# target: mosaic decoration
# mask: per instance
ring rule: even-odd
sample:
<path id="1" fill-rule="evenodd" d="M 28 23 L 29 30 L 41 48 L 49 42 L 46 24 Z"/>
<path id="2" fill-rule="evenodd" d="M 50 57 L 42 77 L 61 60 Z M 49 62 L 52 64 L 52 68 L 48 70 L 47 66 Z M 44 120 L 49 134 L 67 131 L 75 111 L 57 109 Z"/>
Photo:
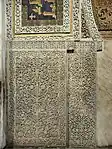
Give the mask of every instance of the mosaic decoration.
<path id="1" fill-rule="evenodd" d="M 70 32 L 70 13 L 69 9 L 70 5 L 70 1 L 68 0 L 47 0 L 35 0 L 31 1 L 27 0 L 27 1 L 18 0 L 16 1 L 15 2 L 15 7 L 13 17 L 14 15 L 15 21 L 14 26 L 15 30 L 15 34 L 34 33 L 55 33 L 66 32 Z"/>
<path id="2" fill-rule="evenodd" d="M 74 0 L 70 1 L 71 3 L 71 5 L 72 15 L 69 14 L 68 8 L 70 5 L 69 1 L 68 0 L 64 0 L 63 7 L 64 8 L 63 11 L 64 16 L 63 21 L 65 17 L 66 22 L 62 25 L 66 26 L 66 30 L 68 25 L 70 30 L 70 25 L 72 22 L 72 34 L 64 34 L 64 37 L 63 35 L 64 31 L 62 28 L 62 31 L 59 26 L 49 26 L 48 24 L 48 27 L 40 26 L 36 27 L 38 26 L 30 27 L 30 26 L 22 28 L 21 29 L 20 25 L 22 26 L 21 16 L 20 18 L 22 12 L 20 9 L 22 4 L 23 3 L 19 0 L 15 4 L 15 9 L 18 14 L 17 17 L 15 15 L 16 23 L 15 21 L 15 26 L 18 24 L 18 35 L 19 33 L 22 35 L 25 33 L 29 34 L 30 33 L 34 33 L 38 32 L 43 33 L 48 33 L 52 32 L 53 33 L 54 31 L 59 33 L 60 31 L 63 33 L 61 35 L 51 34 L 50 35 L 46 34 L 46 36 L 38 36 L 38 38 L 34 36 L 18 36 L 20 37 L 15 36 L 16 32 L 13 29 L 13 17 L 11 17 L 15 14 L 12 14 L 13 7 L 12 7 L 13 5 L 11 0 L 7 0 L 6 3 L 7 24 L 7 39 L 10 40 L 12 39 L 17 40 L 37 40 L 42 41 L 47 39 L 47 40 L 51 41 L 52 40 L 77 40 L 81 39 L 81 35 L 80 20 L 81 10 L 80 12 L 81 5 L 79 0 Z M 90 33 L 90 36 L 95 39 L 100 39 L 100 38 L 95 22 L 92 10 L 92 5 L 90 0 L 84 0 L 84 1 L 82 4 L 84 8 L 85 19 Z M 72 21 L 70 24 L 70 19 L 70 17 Z M 70 31 L 71 30 L 67 31 L 70 32 Z M 58 6 L 57 9 L 59 8 Z M 17 24 L 16 22 L 18 22 Z"/>
<path id="3" fill-rule="evenodd" d="M 79 22 L 80 16 L 80 12 L 79 10 L 80 4 L 79 0 L 70 0 L 72 1 L 67 0 L 59 1 L 61 4 L 63 1 L 63 16 L 62 18 L 62 13 L 60 14 L 60 11 L 57 11 L 59 14 L 56 15 L 61 17 L 57 17 L 57 20 L 59 20 L 63 19 L 63 25 L 51 25 L 43 26 L 45 25 L 39 26 L 26 26 L 22 27 L 22 19 L 21 21 L 22 12 L 21 8 L 22 2 L 23 1 L 19 0 L 15 3 L 16 4 L 12 3 L 12 0 L 8 0 L 6 1 L 6 5 L 7 23 L 7 37 L 9 40 L 21 38 L 23 40 L 42 40 L 42 41 L 47 39 L 48 40 L 68 40 L 76 40 L 80 39 L 80 27 Z M 43 34 L 39 34 L 38 38 L 33 36 L 33 37 L 29 35 L 30 33 L 46 33 L 46 36 L 39 36 Z M 24 36 L 22 35 L 27 34 L 30 36 Z M 19 34 L 19 37 L 15 36 Z M 57 7 L 56 9 L 60 8 L 61 7 Z M 60 33 L 61 33 L 61 35 L 57 34 Z M 55 20 L 51 20 L 49 21 L 53 21 Z M 60 22 L 62 21 L 58 21 L 56 22 Z M 15 8 L 14 10 L 12 9 Z M 50 33 L 52 34 L 47 34 Z M 58 0 L 57 1 L 58 3 Z"/>
<path id="4" fill-rule="evenodd" d="M 62 1 L 56 0 L 33 0 L 31 1 L 27 0 L 22 0 L 22 26 L 30 26 L 47 25 L 57 25 L 55 24 L 62 25 L 63 23 L 63 0 Z"/>

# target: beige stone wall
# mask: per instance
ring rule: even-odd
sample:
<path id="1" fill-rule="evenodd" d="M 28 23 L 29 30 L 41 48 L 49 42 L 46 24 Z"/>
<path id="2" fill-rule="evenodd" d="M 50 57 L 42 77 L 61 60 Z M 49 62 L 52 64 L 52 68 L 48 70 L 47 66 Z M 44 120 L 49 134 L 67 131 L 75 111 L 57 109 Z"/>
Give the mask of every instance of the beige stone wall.
<path id="1" fill-rule="evenodd" d="M 97 84 L 98 82 L 97 91 L 97 141 L 99 146 L 112 145 L 112 40 L 105 40 L 104 45 L 104 50 L 102 52 L 98 52 L 97 55 L 97 78 L 98 76 Z"/>

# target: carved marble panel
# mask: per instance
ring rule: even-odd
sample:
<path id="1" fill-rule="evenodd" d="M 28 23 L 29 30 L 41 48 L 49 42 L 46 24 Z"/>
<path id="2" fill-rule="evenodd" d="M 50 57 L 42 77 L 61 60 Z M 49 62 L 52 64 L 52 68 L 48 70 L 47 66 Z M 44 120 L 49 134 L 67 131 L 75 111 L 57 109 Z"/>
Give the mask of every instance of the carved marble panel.
<path id="1" fill-rule="evenodd" d="M 90 35 L 91 38 L 96 41 L 101 41 L 102 40 L 100 35 L 98 31 L 98 29 L 96 25 L 93 13 L 92 5 L 91 0 L 83 0 L 82 5 L 82 9 L 84 10 L 84 14 L 88 29 L 89 29 Z"/>
<path id="2" fill-rule="evenodd" d="M 85 17 L 84 11 L 82 7 L 81 12 L 81 38 L 91 38 L 89 30 L 87 24 Z"/>
<path id="3" fill-rule="evenodd" d="M 69 116 L 68 114 L 69 120 L 68 124 L 69 126 L 69 135 L 68 133 L 69 143 L 70 147 L 76 147 L 80 146 L 81 142 L 81 119 L 80 114 L 81 104 L 80 100 L 81 102 L 81 66 L 80 49 L 80 42 L 77 47 L 74 47 L 72 42 L 71 44 L 70 42 L 70 46 L 71 46 L 76 49 L 74 49 L 74 53 L 68 53 L 67 57 L 68 61 L 68 89 L 67 94 L 68 92 L 68 102 L 69 112 Z"/>
<path id="4" fill-rule="evenodd" d="M 82 83 L 81 91 L 82 105 L 82 109 L 80 113 L 82 118 L 81 126 L 82 128 L 82 133 L 81 138 L 82 136 L 82 142 L 83 146 L 89 147 L 91 146 L 95 146 L 96 144 L 96 51 L 94 49 L 96 49 L 96 44 L 94 42 L 88 43 L 84 42 L 86 43 L 82 43 L 80 47 L 81 48 L 82 66 L 82 74 L 81 85 Z"/>
<path id="5" fill-rule="evenodd" d="M 93 50 L 98 46 L 93 42 L 73 42 L 69 41 L 65 43 L 63 42 L 52 44 L 55 42 L 46 42 L 46 44 L 41 42 L 29 42 L 23 42 L 13 42 L 12 45 L 13 50 L 9 52 L 9 88 L 8 111 L 8 143 L 17 146 L 40 146 L 55 147 L 59 146 L 76 147 L 90 147 L 96 145 L 96 136 L 95 132 L 96 126 L 96 113 L 95 94 L 96 62 L 96 51 Z M 39 43 L 38 49 L 34 50 Z M 53 49 L 52 49 L 54 45 L 57 50 Z M 74 52 L 69 52 L 69 50 L 73 51 Z M 67 48 L 68 50 L 62 50 Z"/>
<path id="6" fill-rule="evenodd" d="M 96 136 L 95 132 L 96 126 L 96 116 L 95 118 L 96 112 L 96 104 L 95 99 L 96 101 L 96 95 L 95 90 L 96 92 L 96 85 L 95 87 L 96 81 L 96 54 L 94 50 L 95 46 L 94 42 L 82 42 L 76 44 L 76 47 L 73 54 L 68 54 L 68 85 L 69 113 L 69 143 L 70 147 L 91 147 L 96 145 Z"/>
<path id="7" fill-rule="evenodd" d="M 9 85 L 8 114 L 8 144 L 16 146 L 48 146 L 46 147 L 53 146 L 66 146 L 66 122 L 67 124 L 66 115 L 66 66 L 66 54 L 65 50 L 36 50 L 26 50 L 20 51 L 14 50 L 9 52 Z"/>
<path id="8" fill-rule="evenodd" d="M 55 148 L 59 147 L 66 148 L 87 148 L 94 147 L 96 144 L 95 136 L 96 138 L 95 129 L 96 129 L 95 118 L 96 113 L 95 94 L 96 63 L 96 49 L 101 48 L 101 44 L 95 44 L 95 40 L 100 42 L 100 36 L 97 29 L 92 11 L 91 0 L 47 0 L 48 4 L 52 2 L 56 9 L 55 13 L 57 18 L 53 19 L 51 16 L 47 21 L 41 20 L 34 20 L 41 16 L 34 16 L 34 13 L 28 14 L 28 18 L 31 24 L 29 25 L 25 16 L 26 10 L 30 11 L 26 7 L 26 1 L 20 0 L 6 0 L 7 33 L 6 40 L 11 40 L 11 49 L 9 50 L 8 57 L 8 87 L 7 120 L 7 145 L 27 147 L 31 146 L 47 148 L 48 147 Z M 42 1 L 38 0 L 29 0 L 31 8 L 33 12 L 38 11 L 40 14 L 40 7 L 42 7 Z M 91 40 L 84 39 L 84 43 L 81 38 L 91 38 Z M 58 14 L 62 11 L 64 16 Z M 55 6 L 55 2 L 60 5 Z M 38 22 L 40 24 L 34 24 Z"/>

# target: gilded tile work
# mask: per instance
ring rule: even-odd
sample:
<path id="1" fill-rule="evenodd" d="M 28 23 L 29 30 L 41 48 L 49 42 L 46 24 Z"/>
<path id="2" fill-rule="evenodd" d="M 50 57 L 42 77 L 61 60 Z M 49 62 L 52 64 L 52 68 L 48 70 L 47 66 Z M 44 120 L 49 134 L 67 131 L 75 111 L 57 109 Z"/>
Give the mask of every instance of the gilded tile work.
<path id="1" fill-rule="evenodd" d="M 69 9 L 70 5 L 70 0 L 34 0 L 32 1 L 28 0 L 24 1 L 22 0 L 18 0 L 12 5 L 14 5 L 13 16 L 15 21 L 14 25 L 15 31 L 16 34 L 29 33 L 55 33 L 70 32 L 70 13 Z"/>
<path id="2" fill-rule="evenodd" d="M 35 0 L 31 1 L 27 0 L 22 0 L 22 26 L 35 26 L 46 25 L 44 26 L 49 25 L 62 25 L 63 23 L 63 0 L 62 1 L 58 0 Z"/>
<path id="3" fill-rule="evenodd" d="M 41 24 L 40 26 L 34 25 L 36 26 L 22 26 L 22 13 L 23 13 L 21 8 L 22 4 L 22 0 L 13 1 L 11 0 L 6 0 L 6 6 L 7 22 L 8 22 L 7 29 L 7 39 L 9 40 L 13 39 L 17 39 L 18 41 L 18 37 L 15 35 L 19 35 L 19 40 L 21 37 L 23 41 L 25 39 L 27 38 L 27 40 L 46 40 L 46 38 L 49 40 L 56 40 L 54 39 L 61 40 L 68 40 L 68 38 L 74 40 L 74 39 L 76 40 L 80 39 L 80 28 L 79 24 L 80 14 L 79 7 L 80 9 L 80 4 L 79 0 L 65 0 L 57 2 L 59 1 L 57 0 L 56 2 L 57 4 L 59 3 L 56 10 L 58 10 L 57 13 L 57 23 L 56 25 L 52 25 L 52 23 L 47 25 L 43 25 Z M 49 23 L 56 20 L 47 20 Z M 64 23 L 58 23 L 62 21 L 58 21 L 62 19 Z M 42 32 L 46 34 L 46 36 L 42 36 Z M 24 14 L 25 19 L 24 23 L 27 21 L 25 16 Z M 63 12 L 62 9 L 62 4 L 63 6 Z M 37 39 L 37 34 L 39 34 L 38 37 Z M 35 20 L 31 20 L 34 22 L 35 22 Z M 42 22 L 46 20 L 41 20 Z M 29 36 L 30 34 L 34 36 Z M 63 13 L 63 18 L 62 16 Z M 62 3 L 63 1 L 63 5 Z M 24 7 L 26 7 L 25 5 Z M 59 12 L 59 16 L 58 14 Z M 26 36 L 27 33 L 27 37 Z"/>

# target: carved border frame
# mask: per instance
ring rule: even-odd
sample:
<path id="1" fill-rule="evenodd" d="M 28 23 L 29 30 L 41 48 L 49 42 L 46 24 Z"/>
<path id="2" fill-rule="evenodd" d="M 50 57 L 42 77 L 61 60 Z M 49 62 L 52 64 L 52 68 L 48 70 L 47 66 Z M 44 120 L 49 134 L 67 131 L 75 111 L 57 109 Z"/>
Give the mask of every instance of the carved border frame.
<path id="1" fill-rule="evenodd" d="M 6 0 L 6 10 L 5 8 L 6 14 L 7 23 L 6 34 L 7 32 L 6 36 L 6 40 L 34 40 L 39 41 L 48 40 L 52 41 L 56 40 L 60 40 L 64 41 L 69 39 L 70 40 L 79 40 L 81 36 L 81 32 L 80 19 L 81 14 L 80 10 L 80 6 L 81 0 L 71 0 L 70 7 L 71 8 L 70 11 L 70 15 L 71 19 L 70 24 L 70 29 L 71 27 L 70 33 L 58 34 L 53 33 L 45 34 L 44 33 L 40 34 L 34 34 L 36 35 L 31 34 L 27 33 L 29 34 L 23 34 L 17 35 L 14 33 L 13 18 L 14 20 L 13 15 L 14 12 L 13 7 L 13 0 Z M 72 12 L 73 9 L 73 14 Z"/>
<path id="2" fill-rule="evenodd" d="M 14 6 L 13 17 L 15 18 L 14 21 L 15 34 L 21 34 L 28 33 L 26 34 L 35 33 L 61 33 L 59 32 L 63 33 L 70 32 L 70 14 L 69 10 L 70 4 L 70 0 L 63 0 L 63 25 L 51 25 L 43 26 L 45 25 L 37 26 L 24 26 L 23 28 L 22 23 L 22 9 L 21 11 L 22 5 L 22 0 L 13 0 L 13 8 Z"/>
<path id="3" fill-rule="evenodd" d="M 35 34 L 37 35 L 29 34 L 25 34 L 15 35 L 13 25 L 13 15 L 12 0 L 6 0 L 6 9 L 7 27 L 7 31 L 6 40 L 13 40 L 18 41 L 16 40 L 30 41 L 28 40 L 35 41 L 47 41 L 45 40 L 52 41 L 62 41 L 73 40 L 71 41 L 83 40 L 81 33 L 81 8 L 82 6 L 84 10 L 84 14 L 90 34 L 90 39 L 101 41 L 102 40 L 97 28 L 94 17 L 93 13 L 91 0 L 72 0 L 71 3 L 72 8 L 73 12 L 73 14 L 71 10 L 72 15 L 71 13 L 70 17 L 71 15 L 71 19 L 70 26 L 72 26 L 71 31 L 71 33 L 67 34 Z M 89 39 L 84 39 L 84 40 L 88 40 Z"/>

